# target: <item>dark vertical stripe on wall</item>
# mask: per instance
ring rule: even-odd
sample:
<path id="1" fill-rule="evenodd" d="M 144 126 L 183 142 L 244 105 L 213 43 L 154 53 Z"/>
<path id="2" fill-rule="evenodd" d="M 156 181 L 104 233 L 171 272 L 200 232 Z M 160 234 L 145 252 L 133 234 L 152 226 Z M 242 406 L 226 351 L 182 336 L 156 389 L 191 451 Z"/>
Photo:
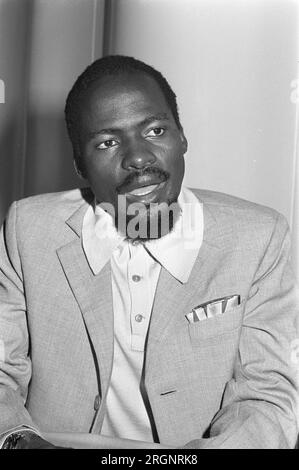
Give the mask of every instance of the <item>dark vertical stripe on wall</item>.
<path id="1" fill-rule="evenodd" d="M 116 8 L 116 4 L 115 0 L 105 0 L 104 21 L 104 28 L 103 32 L 104 36 L 103 43 L 103 56 L 104 56 L 114 53 L 114 42 L 115 20 L 116 16 L 115 14 Z"/>
<path id="2" fill-rule="evenodd" d="M 32 0 L 2 0 L 0 7 L 1 12 L 0 23 L 0 78 L 4 80 L 6 87 L 5 103 L 0 105 L 0 223 L 1 223 L 9 206 L 13 200 L 21 198 L 24 193 L 24 172 L 26 153 L 26 132 L 28 77 L 29 71 L 30 39 Z"/>

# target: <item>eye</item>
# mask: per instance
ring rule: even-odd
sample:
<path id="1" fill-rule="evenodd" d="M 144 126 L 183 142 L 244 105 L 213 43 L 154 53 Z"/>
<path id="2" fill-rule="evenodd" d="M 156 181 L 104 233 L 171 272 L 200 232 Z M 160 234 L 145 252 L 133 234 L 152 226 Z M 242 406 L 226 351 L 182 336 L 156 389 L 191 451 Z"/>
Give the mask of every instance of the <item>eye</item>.
<path id="1" fill-rule="evenodd" d="M 165 131 L 165 128 L 160 127 L 156 127 L 152 129 L 146 134 L 146 135 L 150 137 L 158 137 L 163 135 Z"/>
<path id="2" fill-rule="evenodd" d="M 117 141 L 113 140 L 114 139 L 110 139 L 108 140 L 107 140 L 103 142 L 101 142 L 98 146 L 97 144 L 97 148 L 102 150 L 103 149 L 108 149 L 113 147 L 117 145 Z"/>

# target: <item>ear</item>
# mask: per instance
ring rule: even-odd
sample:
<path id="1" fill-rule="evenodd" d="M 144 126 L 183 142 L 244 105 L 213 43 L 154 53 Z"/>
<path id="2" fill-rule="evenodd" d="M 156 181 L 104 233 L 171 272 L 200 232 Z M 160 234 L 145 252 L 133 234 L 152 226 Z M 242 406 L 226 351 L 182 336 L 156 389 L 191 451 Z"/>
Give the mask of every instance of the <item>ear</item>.
<path id="1" fill-rule="evenodd" d="M 182 128 L 181 127 L 180 134 L 180 139 L 182 143 L 183 154 L 185 154 L 187 152 L 188 146 L 188 142 L 184 134 L 184 132 Z"/>
<path id="2" fill-rule="evenodd" d="M 82 173 L 78 167 L 76 160 L 73 160 L 73 164 L 76 172 L 79 177 L 83 179 L 84 179 L 84 178 L 82 174 Z"/>

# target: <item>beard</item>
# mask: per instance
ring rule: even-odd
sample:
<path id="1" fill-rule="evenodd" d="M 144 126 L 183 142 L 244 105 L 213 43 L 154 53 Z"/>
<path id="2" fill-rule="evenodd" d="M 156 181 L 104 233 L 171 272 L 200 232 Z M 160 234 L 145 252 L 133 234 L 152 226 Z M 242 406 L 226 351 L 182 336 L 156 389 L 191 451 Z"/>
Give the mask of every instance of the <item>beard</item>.
<path id="1" fill-rule="evenodd" d="M 153 241 L 159 239 L 172 231 L 181 213 L 181 209 L 176 198 L 166 201 L 168 202 L 137 205 L 132 204 L 127 208 L 124 225 L 124 217 L 116 214 L 115 224 L 118 231 L 125 236 L 128 241 L 133 242 L 141 243 Z"/>

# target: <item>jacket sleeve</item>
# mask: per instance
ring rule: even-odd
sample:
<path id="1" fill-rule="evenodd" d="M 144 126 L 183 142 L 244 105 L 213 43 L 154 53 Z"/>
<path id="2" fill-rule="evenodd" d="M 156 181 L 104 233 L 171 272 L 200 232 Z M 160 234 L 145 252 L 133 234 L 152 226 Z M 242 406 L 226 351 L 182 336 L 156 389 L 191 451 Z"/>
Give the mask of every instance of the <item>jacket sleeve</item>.
<path id="1" fill-rule="evenodd" d="M 221 409 L 215 416 L 210 426 L 208 438 L 191 441 L 185 447 L 190 448 L 225 448 L 229 449 L 248 448 L 295 448 L 298 430 L 298 372 L 299 368 L 297 355 L 299 333 L 298 328 L 299 303 L 297 287 L 295 283 L 289 258 L 290 244 L 288 225 L 284 218 L 278 215 L 266 249 L 254 277 L 246 304 L 240 339 L 238 354 L 236 358 L 232 379 L 228 382 L 224 392 Z"/>
<path id="2" fill-rule="evenodd" d="M 28 386 L 31 376 L 31 363 L 29 355 L 29 338 L 27 324 L 26 299 L 22 274 L 22 268 L 18 249 L 16 223 L 16 203 L 13 203 L 3 224 L 0 236 L 0 417 L 0 435 L 24 425 L 37 430 L 37 429 L 25 407 Z"/>

